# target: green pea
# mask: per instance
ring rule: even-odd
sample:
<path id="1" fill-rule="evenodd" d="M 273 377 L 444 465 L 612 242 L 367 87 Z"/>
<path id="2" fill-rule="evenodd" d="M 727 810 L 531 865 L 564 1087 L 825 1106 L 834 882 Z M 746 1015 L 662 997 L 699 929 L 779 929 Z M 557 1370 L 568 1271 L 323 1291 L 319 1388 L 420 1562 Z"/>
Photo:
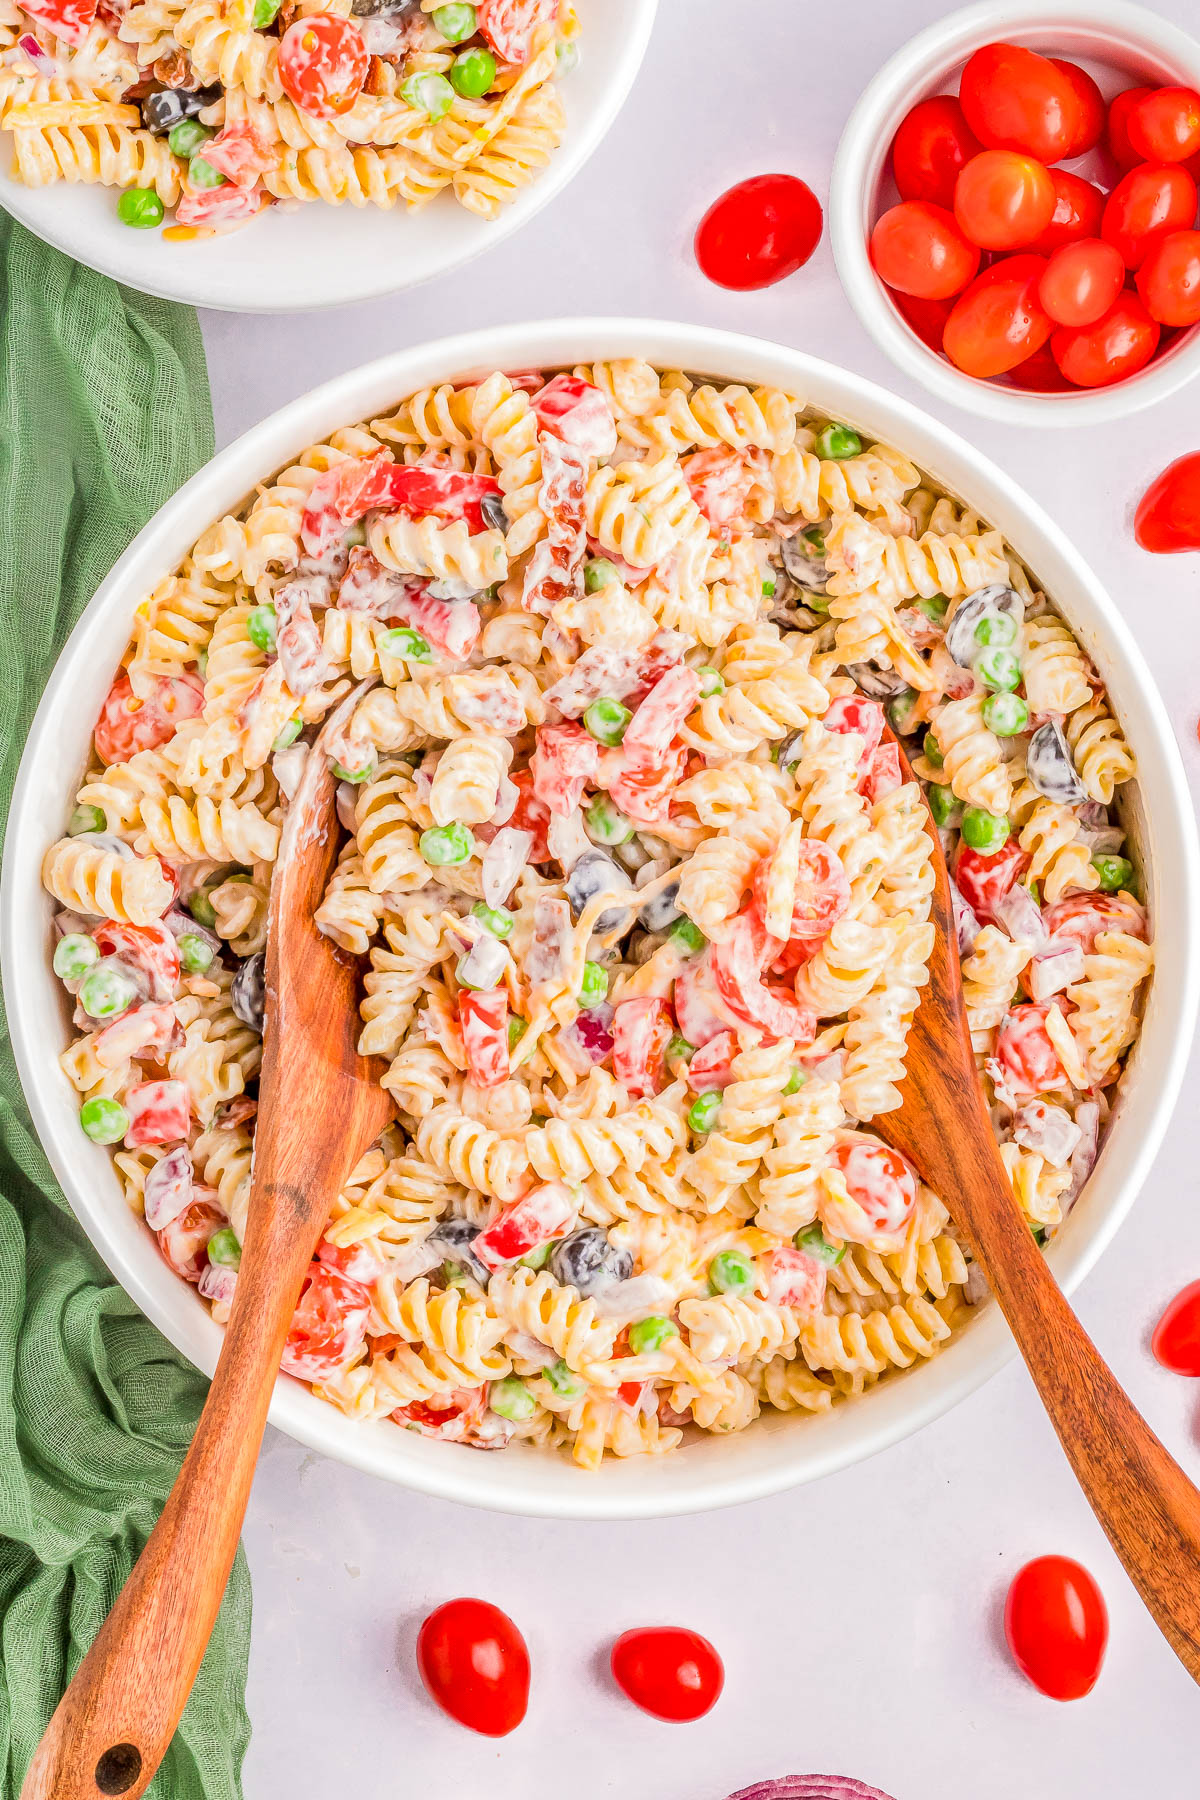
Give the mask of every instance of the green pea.
<path id="1" fill-rule="evenodd" d="M 81 1106 L 79 1115 L 80 1125 L 87 1136 L 96 1143 L 105 1144 L 115 1143 L 124 1137 L 129 1125 L 129 1115 L 124 1107 L 111 1099 L 97 1097 L 88 1100 Z"/>
<path id="2" fill-rule="evenodd" d="M 196 889 L 185 902 L 185 906 L 197 923 L 208 929 L 215 929 L 216 917 L 208 892 L 202 887 Z"/>
<path id="3" fill-rule="evenodd" d="M 377 765 L 373 756 L 364 766 L 358 769 L 349 769 L 336 760 L 331 762 L 331 771 L 336 779 L 355 785 L 365 783 L 374 775 Z"/>
<path id="4" fill-rule="evenodd" d="M 380 647 L 389 654 L 402 660 L 431 663 L 433 659 L 432 647 L 423 635 L 411 627 L 396 627 L 384 633 L 380 640 Z"/>
<path id="5" fill-rule="evenodd" d="M 674 1033 L 668 1041 L 664 1054 L 664 1059 L 669 1064 L 680 1060 L 690 1062 L 695 1053 L 695 1047 L 684 1037 L 678 1033 Z"/>
<path id="6" fill-rule="evenodd" d="M 917 695 L 914 689 L 904 687 L 890 698 L 885 709 L 890 724 L 897 733 L 907 734 L 910 728 L 910 721 L 917 702 Z"/>
<path id="7" fill-rule="evenodd" d="M 588 960 L 584 965 L 582 980 L 578 995 L 580 1006 L 585 1009 L 595 1007 L 607 996 L 609 982 L 609 973 L 602 965 Z"/>
<path id="8" fill-rule="evenodd" d="M 464 1287 L 470 1278 L 470 1271 L 466 1264 L 448 1259 L 441 1266 L 441 1276 L 446 1288 Z"/>
<path id="9" fill-rule="evenodd" d="M 830 597 L 826 594 L 813 591 L 806 591 L 803 602 L 810 611 L 820 614 L 828 613 L 830 606 Z"/>
<path id="10" fill-rule="evenodd" d="M 577 41 L 560 39 L 556 44 L 556 58 L 557 72 L 560 76 L 571 73 L 578 65 L 579 59 L 579 50 Z"/>
<path id="11" fill-rule="evenodd" d="M 980 807 L 967 807 L 963 813 L 961 828 L 963 841 L 971 848 L 984 854 L 991 854 L 1001 849 L 1008 840 L 1010 833 L 1010 824 L 1006 815 L 995 815 Z"/>
<path id="12" fill-rule="evenodd" d="M 782 1091 L 784 1096 L 787 1097 L 797 1092 L 807 1084 L 808 1076 L 798 1065 L 793 1065 L 786 1083 Z"/>
<path id="13" fill-rule="evenodd" d="M 981 645 L 992 647 L 1010 647 L 1017 641 L 1017 624 L 1008 613 L 987 614 L 977 622 L 975 629 L 974 636 Z"/>
<path id="14" fill-rule="evenodd" d="M 173 154 L 189 160 L 195 153 L 213 134 L 212 130 L 193 117 L 179 121 L 168 133 L 168 145 Z"/>
<path id="15" fill-rule="evenodd" d="M 862 440 L 856 432 L 844 425 L 831 422 L 818 433 L 814 442 L 814 452 L 821 460 L 845 460 L 862 453 Z"/>
<path id="16" fill-rule="evenodd" d="M 587 707 L 583 715 L 583 723 L 591 736 L 606 747 L 615 747 L 621 743 L 632 716 L 632 712 L 615 699 L 602 697 Z"/>
<path id="17" fill-rule="evenodd" d="M 537 1402 L 524 1381 L 520 1377 L 510 1375 L 491 1384 L 489 1395 L 489 1405 L 492 1411 L 513 1422 L 519 1422 L 529 1419 L 536 1410 Z"/>
<path id="18" fill-rule="evenodd" d="M 122 192 L 117 204 L 118 218 L 127 226 L 146 229 L 155 227 L 162 222 L 165 212 L 164 204 L 154 189 L 133 187 Z"/>
<path id="19" fill-rule="evenodd" d="M 105 814 L 99 807 L 92 805 L 81 805 L 76 807 L 72 813 L 68 826 L 68 835 L 74 836 L 92 832 L 101 832 L 107 830 L 107 822 Z"/>
<path id="20" fill-rule="evenodd" d="M 1025 730 L 1029 719 L 1029 710 L 1025 701 L 1016 694 L 1009 692 L 988 693 L 982 704 L 981 714 L 984 725 L 998 736 L 1007 737 L 1016 735 Z"/>
<path id="21" fill-rule="evenodd" d="M 946 596 L 940 593 L 933 596 L 920 598 L 916 603 L 917 609 L 931 622 L 939 622 L 945 618 L 949 606 L 949 602 Z"/>
<path id="22" fill-rule="evenodd" d="M 467 4 L 445 4 L 434 9 L 431 16 L 435 28 L 448 43 L 459 43 L 475 35 L 478 28 L 475 6 Z"/>
<path id="23" fill-rule="evenodd" d="M 504 907 L 493 908 L 480 900 L 472 906 L 472 916 L 483 925 L 494 936 L 502 940 L 506 939 L 511 935 L 515 922 L 513 914 Z"/>
<path id="24" fill-rule="evenodd" d="M 822 525 L 812 525 L 799 534 L 804 542 L 810 546 L 820 555 L 824 554 L 826 547 L 826 527 Z"/>
<path id="25" fill-rule="evenodd" d="M 708 1269 L 708 1280 L 713 1293 L 728 1293 L 736 1295 L 747 1291 L 753 1284 L 754 1276 L 753 1267 L 748 1257 L 740 1251 L 730 1250 L 716 1254 L 710 1262 Z"/>
<path id="26" fill-rule="evenodd" d="M 610 559 L 596 558 L 586 562 L 584 566 L 584 585 L 586 593 L 596 593 L 606 586 L 620 583 L 620 574 L 616 566 Z"/>
<path id="27" fill-rule="evenodd" d="M 240 1268 L 242 1248 L 235 1232 L 228 1226 L 217 1231 L 208 1241 L 207 1250 L 209 1261 L 214 1264 L 231 1267 L 236 1270 Z"/>
<path id="28" fill-rule="evenodd" d="M 344 545 L 348 548 L 364 546 L 366 542 L 366 526 L 364 520 L 359 520 L 350 526 L 343 539 Z"/>
<path id="29" fill-rule="evenodd" d="M 273 605 L 262 605 L 251 610 L 246 622 L 247 634 L 256 647 L 263 652 L 272 653 L 277 650 L 277 618 Z"/>
<path id="30" fill-rule="evenodd" d="M 949 786 L 934 784 L 928 789 L 928 800 L 931 812 L 935 822 L 939 827 L 950 827 L 958 823 L 962 815 L 962 806 Z"/>
<path id="31" fill-rule="evenodd" d="M 931 766 L 939 769 L 944 766 L 944 758 L 937 740 L 932 730 L 927 730 L 923 740 L 923 750 L 926 759 Z"/>
<path id="32" fill-rule="evenodd" d="M 178 948 L 182 967 L 189 973 L 202 973 L 210 967 L 214 959 L 214 951 L 205 939 L 190 933 L 183 933 L 178 940 Z"/>
<path id="33" fill-rule="evenodd" d="M 135 998 L 137 990 L 134 982 L 121 966 L 111 959 L 106 959 L 95 964 L 85 976 L 79 990 L 79 1003 L 91 1019 L 112 1019 L 127 1011 Z"/>
<path id="34" fill-rule="evenodd" d="M 723 1097 L 721 1089 L 703 1091 L 690 1107 L 687 1116 L 688 1127 L 695 1133 L 706 1134 L 712 1130 L 721 1107 Z"/>
<path id="35" fill-rule="evenodd" d="M 513 1016 L 508 1019 L 507 1032 L 508 1051 L 511 1053 L 524 1035 L 528 1028 L 528 1021 L 518 1016 Z"/>
<path id="36" fill-rule="evenodd" d="M 454 90 L 449 81 L 441 74 L 425 72 L 411 75 L 401 85 L 400 91 L 402 99 L 411 107 L 426 112 L 434 122 L 443 118 L 450 109 L 454 100 Z"/>
<path id="37" fill-rule="evenodd" d="M 828 1267 L 837 1266 L 843 1260 L 845 1253 L 845 1245 L 834 1246 L 827 1240 L 819 1223 L 814 1223 L 796 1232 L 793 1241 L 795 1247 L 813 1259 Z"/>
<path id="38" fill-rule="evenodd" d="M 1100 890 L 1106 892 L 1116 892 L 1122 889 L 1129 889 L 1134 873 L 1133 865 L 1129 860 L 1121 856 L 1100 854 L 1092 857 L 1091 865 L 1100 877 Z"/>
<path id="39" fill-rule="evenodd" d="M 553 1250 L 552 1242 L 547 1242 L 521 1258 L 517 1259 L 520 1266 L 524 1266 L 534 1270 L 540 1270 L 548 1262 Z"/>
<path id="40" fill-rule="evenodd" d="M 459 54 L 455 59 L 449 72 L 449 80 L 455 91 L 462 97 L 470 99 L 481 98 L 489 92 L 496 78 L 497 66 L 495 57 L 483 47 L 474 47 Z"/>
<path id="41" fill-rule="evenodd" d="M 718 670 L 710 666 L 703 666 L 696 671 L 700 681 L 700 698 L 706 698 L 721 694 L 725 689 L 725 680 Z"/>
<path id="42" fill-rule="evenodd" d="M 770 598 L 775 596 L 777 589 L 777 584 L 774 578 L 768 577 L 763 580 L 762 585 L 762 596 Z"/>
<path id="43" fill-rule="evenodd" d="M 653 1315 L 631 1325 L 629 1329 L 629 1346 L 634 1355 L 655 1352 L 672 1338 L 678 1336 L 678 1328 L 672 1320 L 662 1315 Z"/>
<path id="44" fill-rule="evenodd" d="M 596 797 L 584 811 L 584 821 L 588 832 L 594 841 L 615 846 L 628 842 L 634 834 L 634 825 L 612 803 L 608 797 L 601 794 Z"/>
<path id="45" fill-rule="evenodd" d="M 987 686 L 994 690 L 1010 690 L 1015 688 L 1021 680 L 1021 666 L 1018 658 L 1011 650 L 1000 648 L 987 650 L 977 659 L 976 668 L 980 677 Z"/>
<path id="46" fill-rule="evenodd" d="M 252 20 L 253 29 L 261 31 L 265 30 L 275 19 L 280 9 L 280 0 L 256 0 Z"/>
<path id="47" fill-rule="evenodd" d="M 273 751 L 281 751 L 293 744 L 300 735 L 303 728 L 303 723 L 299 715 L 294 715 L 283 727 L 273 742 L 272 747 Z"/>
<path id="48" fill-rule="evenodd" d="M 669 938 L 678 948 L 689 954 L 696 954 L 704 949 L 708 941 L 705 935 L 689 918 L 681 917 L 670 927 Z"/>
<path id="49" fill-rule="evenodd" d="M 56 945 L 53 956 L 53 971 L 63 981 L 80 980 L 100 959 L 100 952 L 92 937 L 83 934 L 73 933 L 65 936 Z"/>
<path id="50" fill-rule="evenodd" d="M 545 1375 L 555 1393 L 563 1397 L 573 1398 L 583 1394 L 585 1387 L 583 1381 L 574 1373 L 563 1359 L 559 1358 L 545 1369 Z"/>
<path id="51" fill-rule="evenodd" d="M 193 155 L 189 163 L 189 180 L 192 187 L 204 190 L 214 189 L 226 183 L 226 176 L 199 155 Z"/>

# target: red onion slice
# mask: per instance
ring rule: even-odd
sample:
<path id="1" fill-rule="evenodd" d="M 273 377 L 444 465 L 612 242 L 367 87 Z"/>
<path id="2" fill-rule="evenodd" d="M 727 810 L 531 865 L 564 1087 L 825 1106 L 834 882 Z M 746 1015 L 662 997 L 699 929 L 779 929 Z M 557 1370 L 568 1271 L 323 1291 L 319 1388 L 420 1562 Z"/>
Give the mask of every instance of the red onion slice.
<path id="1" fill-rule="evenodd" d="M 811 1774 L 788 1776 L 752 1785 L 730 1796 L 728 1800 L 893 1800 L 880 1790 L 848 1777 Z"/>
<path id="2" fill-rule="evenodd" d="M 18 47 L 35 66 L 43 76 L 53 76 L 58 72 L 55 58 L 43 48 L 35 37 L 27 33 L 19 37 L 17 41 Z"/>

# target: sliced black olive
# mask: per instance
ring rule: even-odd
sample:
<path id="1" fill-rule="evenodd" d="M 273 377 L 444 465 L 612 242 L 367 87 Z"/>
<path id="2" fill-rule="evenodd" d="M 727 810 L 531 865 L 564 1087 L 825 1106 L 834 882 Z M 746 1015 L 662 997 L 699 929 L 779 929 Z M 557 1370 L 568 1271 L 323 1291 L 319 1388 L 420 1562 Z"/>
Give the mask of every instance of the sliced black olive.
<path id="1" fill-rule="evenodd" d="M 556 1281 L 565 1286 L 572 1286 L 582 1295 L 589 1295 L 615 1282 L 627 1279 L 633 1274 L 633 1259 L 631 1253 L 612 1246 L 604 1230 L 597 1228 L 584 1228 L 571 1233 L 557 1243 L 550 1257 L 550 1269 Z"/>
<path id="2" fill-rule="evenodd" d="M 980 648 L 975 629 L 986 615 L 999 613 L 1008 614 L 1019 627 L 1024 617 L 1024 602 L 1014 590 L 1002 584 L 994 584 L 970 594 L 960 603 L 946 629 L 945 644 L 947 651 L 959 666 L 969 667 L 974 663 Z"/>
<path id="3" fill-rule="evenodd" d="M 486 525 L 507 534 L 509 521 L 500 496 L 492 493 L 487 493 L 481 499 L 480 510 Z"/>
<path id="4" fill-rule="evenodd" d="M 779 767 L 784 770 L 799 761 L 802 754 L 804 733 L 801 728 L 786 735 L 780 742 L 776 759 Z"/>
<path id="5" fill-rule="evenodd" d="M 265 1007 L 265 954 L 258 952 L 241 962 L 234 976 L 230 992 L 231 1003 L 236 1016 L 255 1032 L 262 1033 Z"/>
<path id="6" fill-rule="evenodd" d="M 901 676 L 890 670 L 883 669 L 870 662 L 858 662 L 846 665 L 846 671 L 868 697 L 881 700 L 888 700 L 894 695 L 903 691 L 907 685 Z"/>
<path id="7" fill-rule="evenodd" d="M 223 91 L 218 87 L 192 90 L 186 90 L 164 87 L 145 96 L 139 101 L 144 127 L 157 135 L 166 135 L 185 118 L 194 116 L 217 100 Z"/>
<path id="8" fill-rule="evenodd" d="M 824 593 L 828 579 L 828 569 L 822 552 L 809 539 L 804 532 L 780 540 L 780 552 L 784 567 L 790 579 L 798 586 L 809 591 Z"/>
<path id="9" fill-rule="evenodd" d="M 609 891 L 619 892 L 628 887 L 628 879 L 614 860 L 604 851 L 597 848 L 585 852 L 575 863 L 566 881 L 565 890 L 574 918 L 578 920 L 587 905 L 599 894 Z M 609 908 L 596 919 L 595 930 L 605 933 L 615 930 L 631 916 L 626 908 Z"/>
<path id="10" fill-rule="evenodd" d="M 1026 753 L 1026 772 L 1031 783 L 1043 797 L 1062 804 L 1073 804 L 1086 801 L 1089 797 L 1075 767 L 1070 748 L 1060 724 L 1052 720 L 1039 727 L 1032 735 Z"/>
<path id="11" fill-rule="evenodd" d="M 642 926 L 649 932 L 661 932 L 666 930 L 682 916 L 676 903 L 680 884 L 675 881 L 650 899 L 639 911 L 638 918 Z"/>

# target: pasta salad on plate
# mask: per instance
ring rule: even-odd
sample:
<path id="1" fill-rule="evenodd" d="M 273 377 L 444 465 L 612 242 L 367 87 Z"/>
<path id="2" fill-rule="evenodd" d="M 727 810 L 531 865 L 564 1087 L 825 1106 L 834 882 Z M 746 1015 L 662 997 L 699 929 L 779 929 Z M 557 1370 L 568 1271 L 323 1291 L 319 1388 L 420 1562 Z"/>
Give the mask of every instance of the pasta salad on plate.
<path id="1" fill-rule="evenodd" d="M 820 1412 L 935 1353 L 984 1296 L 945 1204 L 870 1127 L 900 1102 L 906 1040 L 932 953 L 930 812 L 953 871 L 968 1023 L 1013 1193 L 1039 1240 L 1056 1228 L 1092 1169 L 1152 966 L 1148 922 L 1118 802 L 1136 767 L 1096 668 L 1002 536 L 892 448 L 772 387 L 747 388 L 630 359 L 425 388 L 369 422 L 333 432 L 211 528 L 139 608 L 67 832 L 46 854 L 42 878 L 58 904 L 54 966 L 73 1000 L 77 1036 L 62 1057 L 88 1137 L 112 1145 L 126 1195 L 173 1268 L 225 1319 L 236 1290 L 249 1194 L 269 891 L 282 817 L 322 720 L 356 683 L 368 684 L 331 746 L 345 843 L 315 922 L 344 952 L 363 958 L 362 1053 L 374 1057 L 397 1117 L 337 1195 L 297 1307 L 282 1366 L 344 1412 L 465 1444 L 564 1446 L 580 1465 L 675 1448 L 688 1428 L 729 1433 L 769 1408 Z"/>

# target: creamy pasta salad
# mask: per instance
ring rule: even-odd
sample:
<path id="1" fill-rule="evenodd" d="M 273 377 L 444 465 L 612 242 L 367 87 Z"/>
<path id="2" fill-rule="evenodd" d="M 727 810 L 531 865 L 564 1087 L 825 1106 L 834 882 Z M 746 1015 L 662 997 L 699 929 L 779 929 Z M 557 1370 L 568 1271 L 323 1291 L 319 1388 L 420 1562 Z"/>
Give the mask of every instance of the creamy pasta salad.
<path id="1" fill-rule="evenodd" d="M 125 226 L 154 229 L 174 207 L 169 237 L 192 238 L 235 229 L 275 202 L 309 201 L 418 208 L 443 191 L 483 218 L 493 219 L 548 164 L 566 126 L 555 75 L 574 61 L 576 21 L 566 0 L 479 0 L 476 5 L 417 0 L 26 0 L 0 0 L 0 128 L 12 134 L 12 172 L 21 183 L 97 182 L 123 189 L 115 210 Z"/>
<path id="2" fill-rule="evenodd" d="M 1039 1239 L 1059 1222 L 1091 1169 L 1151 965 L 1146 913 L 1113 800 L 1135 766 L 1095 668 L 997 531 L 925 482 L 905 456 L 773 389 L 724 385 L 631 360 L 426 389 L 370 423 L 334 433 L 209 531 L 140 607 L 67 833 L 46 855 L 43 880 L 59 905 L 54 966 L 74 1000 L 77 1038 L 62 1058 L 88 1136 L 113 1146 L 126 1194 L 175 1270 L 227 1317 L 245 1234 L 263 1014 L 263 944 L 280 821 L 321 720 L 356 681 L 372 680 L 332 742 L 345 843 L 316 922 L 363 963 L 362 1052 L 376 1058 L 397 1118 L 337 1196 L 295 1315 L 283 1367 L 348 1414 L 491 1449 L 516 1439 L 569 1447 L 578 1463 L 672 1449 L 686 1427 L 743 1428 L 766 1406 L 817 1412 L 936 1351 L 982 1296 L 945 1206 L 870 1126 L 899 1102 L 906 1038 L 931 956 L 931 843 L 920 785 L 904 778 L 889 725 L 906 740 L 952 865 L 970 1032 L 1015 1196 Z"/>

